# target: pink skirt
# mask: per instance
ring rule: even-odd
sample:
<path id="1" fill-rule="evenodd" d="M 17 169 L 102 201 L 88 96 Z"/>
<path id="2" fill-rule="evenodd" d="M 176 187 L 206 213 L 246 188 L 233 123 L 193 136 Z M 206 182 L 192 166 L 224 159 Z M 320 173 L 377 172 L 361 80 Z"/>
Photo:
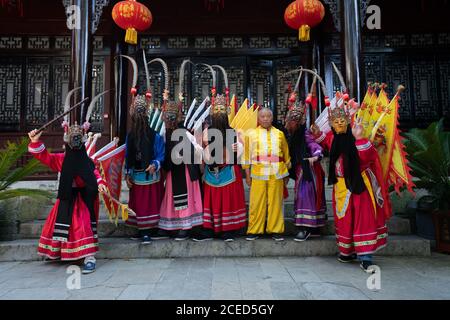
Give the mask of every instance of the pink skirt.
<path id="1" fill-rule="evenodd" d="M 185 166 L 185 172 L 188 197 L 188 205 L 186 209 L 180 210 L 175 210 L 173 201 L 172 182 L 172 173 L 168 172 L 166 179 L 165 193 L 160 210 L 159 228 L 166 230 L 189 230 L 196 226 L 199 226 L 203 224 L 203 209 L 200 185 L 199 181 L 191 181 L 187 166 Z"/>

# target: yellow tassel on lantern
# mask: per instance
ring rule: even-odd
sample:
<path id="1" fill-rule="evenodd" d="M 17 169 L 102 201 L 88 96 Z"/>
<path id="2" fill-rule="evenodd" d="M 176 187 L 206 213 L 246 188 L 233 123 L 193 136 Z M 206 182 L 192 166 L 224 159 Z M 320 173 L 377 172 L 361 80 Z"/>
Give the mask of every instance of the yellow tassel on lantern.
<path id="1" fill-rule="evenodd" d="M 128 28 L 126 31 L 125 42 L 133 45 L 137 45 L 137 32 L 135 28 Z"/>
<path id="2" fill-rule="evenodd" d="M 310 40 L 310 31 L 311 29 L 309 25 L 302 25 L 300 29 L 299 30 L 299 40 L 305 42 Z"/>

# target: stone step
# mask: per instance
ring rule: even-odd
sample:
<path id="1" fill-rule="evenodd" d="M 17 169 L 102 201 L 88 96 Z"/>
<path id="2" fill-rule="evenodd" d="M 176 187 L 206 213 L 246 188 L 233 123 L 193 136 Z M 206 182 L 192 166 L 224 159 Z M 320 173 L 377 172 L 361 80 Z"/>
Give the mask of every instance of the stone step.
<path id="1" fill-rule="evenodd" d="M 282 242 L 276 242 L 270 239 L 259 239 L 255 241 L 247 241 L 241 238 L 231 243 L 218 240 L 209 241 L 198 243 L 189 240 L 180 242 L 169 240 L 154 241 L 148 245 L 143 245 L 139 242 L 126 239 L 110 238 L 100 239 L 100 251 L 96 257 L 103 259 L 124 259 L 147 258 L 186 258 L 209 257 L 264 257 L 287 256 L 330 256 L 338 253 L 334 236 L 328 236 L 323 238 L 310 240 L 300 243 L 296 242 L 289 238 Z M 388 239 L 388 246 L 376 254 L 387 256 L 430 256 L 430 241 L 414 236 L 393 236 Z M 37 244 L 36 240 L 18 240 L 7 242 L 0 242 L 0 262 L 42 260 L 36 253 Z"/>
<path id="2" fill-rule="evenodd" d="M 101 219 L 98 226 L 98 230 L 100 238 L 106 238 L 111 237 L 118 238 L 122 237 L 123 238 L 129 237 L 135 234 L 135 230 L 125 225 L 124 221 L 119 221 L 117 226 L 109 221 L 108 219 Z M 19 238 L 23 239 L 35 239 L 39 238 L 45 221 L 41 220 L 35 220 L 37 221 L 22 223 L 20 226 Z M 388 225 L 389 234 L 394 235 L 408 235 L 411 233 L 409 220 L 394 216 L 389 220 Z M 298 232 L 296 227 L 292 218 L 285 218 L 285 234 L 288 236 L 294 236 Z M 322 228 L 321 233 L 324 235 L 334 235 L 335 231 L 334 223 L 333 219 L 329 219 L 325 227 Z"/>

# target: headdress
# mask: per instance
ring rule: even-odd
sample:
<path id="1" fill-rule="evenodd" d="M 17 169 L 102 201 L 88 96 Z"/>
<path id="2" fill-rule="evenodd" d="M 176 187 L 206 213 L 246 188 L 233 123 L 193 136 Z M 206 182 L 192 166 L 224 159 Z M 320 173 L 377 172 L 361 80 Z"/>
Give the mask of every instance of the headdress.
<path id="1" fill-rule="evenodd" d="M 145 52 L 144 54 L 144 63 L 146 71 L 147 87 L 147 91 L 145 95 L 139 95 L 136 87 L 138 79 L 138 67 L 137 63 L 135 59 L 129 56 L 125 55 L 119 55 L 119 56 L 127 59 L 131 62 L 133 70 L 133 74 L 132 87 L 130 92 L 132 96 L 132 99 L 129 112 L 131 116 L 136 113 L 141 114 L 146 114 L 149 112 L 151 104 L 151 99 L 152 95 L 150 91 L 150 86 L 147 65 L 145 59 Z"/>
<path id="2" fill-rule="evenodd" d="M 290 92 L 288 102 L 288 111 L 286 117 L 286 121 L 292 121 L 299 122 L 303 124 L 305 122 L 306 118 L 306 106 L 298 97 L 297 91 L 298 91 L 301 78 L 303 74 L 303 70 L 301 70 L 295 86 L 294 91 Z"/>
<path id="3" fill-rule="evenodd" d="M 86 142 L 88 138 L 87 134 L 90 128 L 90 118 L 92 114 L 93 109 L 100 98 L 111 90 L 106 90 L 93 98 L 87 109 L 84 123 L 80 126 L 76 120 L 71 126 L 69 119 L 69 115 L 65 116 L 62 125 L 64 129 L 64 134 L 63 138 L 64 142 L 68 144 L 70 148 L 76 149 L 80 149 L 82 145 Z M 81 88 L 75 88 L 68 93 L 66 97 L 64 108 L 64 113 L 70 109 L 70 100 L 75 91 Z"/>

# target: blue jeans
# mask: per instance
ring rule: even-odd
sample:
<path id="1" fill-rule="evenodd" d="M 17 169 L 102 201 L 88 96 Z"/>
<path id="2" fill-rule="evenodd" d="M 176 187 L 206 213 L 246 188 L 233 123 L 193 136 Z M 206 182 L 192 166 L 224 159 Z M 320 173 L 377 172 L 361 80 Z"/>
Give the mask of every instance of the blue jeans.
<path id="1" fill-rule="evenodd" d="M 365 261 L 372 262 L 373 257 L 372 254 L 368 254 L 364 255 L 358 255 L 358 260 L 361 262 Z"/>

